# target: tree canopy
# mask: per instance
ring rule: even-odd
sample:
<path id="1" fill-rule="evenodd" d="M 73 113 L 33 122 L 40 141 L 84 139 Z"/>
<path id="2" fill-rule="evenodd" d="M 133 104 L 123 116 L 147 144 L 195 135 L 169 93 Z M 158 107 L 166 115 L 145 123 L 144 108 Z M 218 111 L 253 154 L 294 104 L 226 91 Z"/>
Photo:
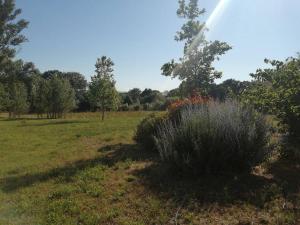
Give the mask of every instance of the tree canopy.
<path id="1" fill-rule="evenodd" d="M 21 44 L 27 40 L 25 36 L 20 33 L 28 26 L 28 22 L 26 20 L 22 19 L 17 20 L 17 17 L 22 13 L 21 9 L 16 9 L 15 2 L 14 0 L 0 0 L 0 19 L 1 17 L 0 24 L 0 68 L 3 69 L 6 65 L 10 63 L 10 60 L 14 57 L 16 52 L 16 48 Z M 4 71 L 0 71 L 1 73 Z"/>
<path id="2" fill-rule="evenodd" d="M 286 125 L 289 132 L 292 136 L 299 136 L 300 130 L 300 55 L 297 57 L 292 57 L 285 60 L 286 61 L 270 60 L 266 59 L 264 63 L 270 64 L 273 68 L 263 69 L 258 69 L 255 73 L 250 75 L 254 78 L 254 81 L 250 88 L 244 93 L 243 101 L 247 104 L 253 104 L 257 109 L 266 113 L 275 114 L 281 120 L 282 124 Z"/>
<path id="3" fill-rule="evenodd" d="M 218 58 L 232 48 L 226 42 L 214 41 L 205 41 L 205 31 L 207 30 L 205 23 L 201 23 L 197 18 L 205 13 L 205 9 L 198 9 L 198 0 L 190 0 L 188 4 L 183 0 L 180 0 L 177 15 L 181 18 L 185 19 L 186 21 L 177 33 L 175 37 L 176 41 L 184 42 L 184 48 L 183 57 L 176 62 L 174 59 L 163 65 L 161 69 L 163 75 L 180 79 L 182 82 L 181 89 L 184 89 L 187 94 L 190 94 L 195 91 L 204 94 L 208 93 L 209 86 L 213 83 L 215 79 L 221 78 L 222 72 L 216 70 L 213 65 L 214 61 L 220 59 Z"/>

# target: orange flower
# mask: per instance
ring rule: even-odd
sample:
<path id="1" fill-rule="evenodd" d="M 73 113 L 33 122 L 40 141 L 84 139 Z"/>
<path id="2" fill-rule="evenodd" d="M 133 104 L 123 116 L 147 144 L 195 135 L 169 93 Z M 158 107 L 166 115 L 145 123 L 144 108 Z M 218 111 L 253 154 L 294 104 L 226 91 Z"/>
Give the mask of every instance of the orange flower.
<path id="1" fill-rule="evenodd" d="M 170 112 L 172 112 L 186 105 L 192 105 L 205 104 L 209 102 L 210 100 L 210 98 L 208 97 L 204 97 L 197 95 L 199 96 L 194 95 L 193 97 L 187 98 L 180 100 L 175 101 L 169 105 L 168 110 Z"/>

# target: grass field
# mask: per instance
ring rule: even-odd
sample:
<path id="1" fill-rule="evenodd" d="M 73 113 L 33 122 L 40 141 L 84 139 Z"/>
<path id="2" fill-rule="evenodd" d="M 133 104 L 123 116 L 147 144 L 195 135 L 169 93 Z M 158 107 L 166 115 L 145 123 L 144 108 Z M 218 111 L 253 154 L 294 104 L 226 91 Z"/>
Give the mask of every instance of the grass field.
<path id="1" fill-rule="evenodd" d="M 110 113 L 105 121 L 101 123 L 99 114 L 91 113 L 69 114 L 66 119 L 58 120 L 37 119 L 33 117 L 17 120 L 7 120 L 3 114 L 0 123 L 0 225 L 22 224 L 27 225 L 77 225 L 124 224 L 128 225 L 157 224 L 237 224 L 241 225 L 260 224 L 300 224 L 299 202 L 300 196 L 300 166 L 295 163 L 274 160 L 258 168 L 250 175 L 233 176 L 229 175 L 190 178 L 159 163 L 156 155 L 142 151 L 132 140 L 136 125 L 148 113 L 142 112 L 129 112 L 127 113 Z"/>

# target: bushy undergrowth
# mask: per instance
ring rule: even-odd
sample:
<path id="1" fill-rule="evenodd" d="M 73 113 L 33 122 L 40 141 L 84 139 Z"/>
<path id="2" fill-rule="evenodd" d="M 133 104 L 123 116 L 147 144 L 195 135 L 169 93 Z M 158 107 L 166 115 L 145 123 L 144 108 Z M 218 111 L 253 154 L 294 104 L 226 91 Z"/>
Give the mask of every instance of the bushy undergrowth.
<path id="1" fill-rule="evenodd" d="M 155 137 L 156 146 L 163 161 L 171 163 L 183 169 L 190 169 L 196 172 L 206 172 L 204 173 L 227 171 L 247 171 L 265 160 L 269 152 L 267 147 L 269 139 L 268 128 L 264 117 L 250 108 L 240 106 L 237 102 L 232 102 L 228 101 L 224 103 L 212 102 L 208 102 L 204 104 L 193 104 L 187 105 L 180 110 L 180 119 L 175 121 L 171 119 L 165 121 L 160 125 Z"/>
<path id="2" fill-rule="evenodd" d="M 138 126 L 134 137 L 134 140 L 138 143 L 144 148 L 142 149 L 151 150 L 155 149 L 155 144 L 154 135 L 156 135 L 158 131 L 159 127 L 165 119 L 165 116 L 163 115 L 150 114 L 148 117 L 144 118 Z"/>

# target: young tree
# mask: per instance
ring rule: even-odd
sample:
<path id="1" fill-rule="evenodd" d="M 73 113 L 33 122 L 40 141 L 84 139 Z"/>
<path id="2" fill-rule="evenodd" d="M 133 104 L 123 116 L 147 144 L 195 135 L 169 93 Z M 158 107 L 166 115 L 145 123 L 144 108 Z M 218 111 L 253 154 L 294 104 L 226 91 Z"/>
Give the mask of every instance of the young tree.
<path id="1" fill-rule="evenodd" d="M 204 24 L 197 20 L 198 17 L 205 13 L 204 9 L 200 10 L 198 7 L 198 0 L 190 0 L 188 4 L 183 0 L 179 0 L 179 7 L 177 14 L 179 17 L 187 20 L 175 37 L 175 41 L 184 41 L 184 54 L 182 58 L 180 58 L 178 62 L 172 61 L 163 65 L 161 69 L 163 75 L 167 76 L 176 77 L 183 81 L 180 88 L 188 94 L 196 91 L 206 95 L 208 92 L 210 86 L 214 81 L 216 79 L 221 78 L 222 74 L 221 72 L 216 70 L 212 65 L 215 60 L 219 60 L 219 57 L 232 48 L 225 42 L 215 41 L 212 42 L 206 41 L 204 33 L 207 29 Z"/>
<path id="2" fill-rule="evenodd" d="M 47 105 L 48 117 L 56 119 L 57 118 L 62 118 L 64 114 L 68 112 L 74 108 L 75 106 L 75 93 L 68 80 L 57 77 L 59 76 L 54 76 L 48 81 L 47 94 L 46 92 L 47 100 Z"/>
<path id="3" fill-rule="evenodd" d="M 102 120 L 104 120 L 105 115 L 105 111 L 108 110 L 116 109 L 119 103 L 119 95 L 115 87 L 115 82 L 113 76 L 113 68 L 114 64 L 113 61 L 105 56 L 101 56 L 103 57 L 97 59 L 97 61 L 95 65 L 96 69 L 96 75 L 91 78 L 91 82 L 89 86 L 89 93 L 91 105 L 95 108 L 101 110 L 102 114 Z"/>
<path id="4" fill-rule="evenodd" d="M 9 84 L 7 88 L 7 96 L 5 100 L 5 105 L 7 110 L 8 110 L 10 118 L 14 118 L 18 117 L 23 113 L 25 113 L 28 109 L 27 94 L 27 90 L 25 84 L 21 82 L 16 82 Z"/>
<path id="5" fill-rule="evenodd" d="M 44 79 L 40 76 L 36 76 L 32 78 L 31 98 L 32 104 L 32 108 L 35 113 L 37 113 L 38 117 L 41 117 L 50 110 L 49 109 L 50 102 L 48 102 L 48 96 L 50 91 L 49 82 L 49 81 Z"/>

